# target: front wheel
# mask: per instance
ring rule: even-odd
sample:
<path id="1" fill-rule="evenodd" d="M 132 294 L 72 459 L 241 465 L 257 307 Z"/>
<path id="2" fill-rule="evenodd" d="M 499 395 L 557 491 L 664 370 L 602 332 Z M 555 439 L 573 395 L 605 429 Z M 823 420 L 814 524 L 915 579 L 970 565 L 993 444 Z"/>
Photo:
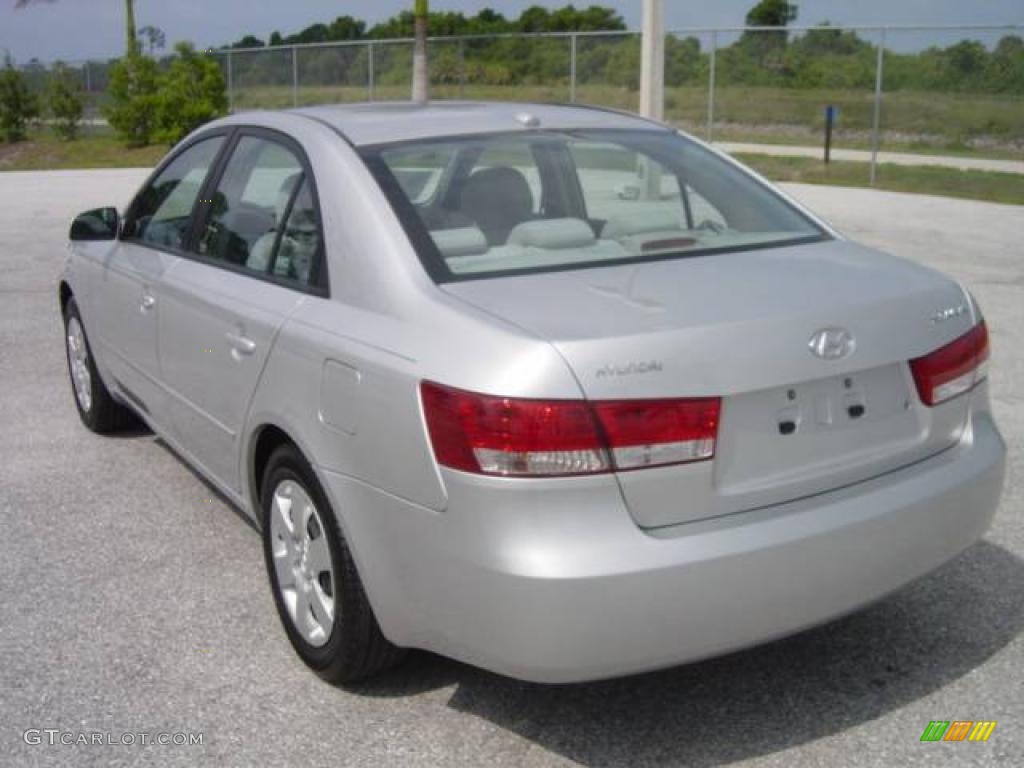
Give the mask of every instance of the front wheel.
<path id="1" fill-rule="evenodd" d="M 132 425 L 135 416 L 124 406 L 115 401 L 99 376 L 75 299 L 70 297 L 64 309 L 65 347 L 70 379 L 77 409 L 82 422 L 91 431 L 102 434 L 118 431 Z"/>
<path id="2" fill-rule="evenodd" d="M 325 680 L 338 683 L 349 683 L 364 679 L 397 663 L 405 653 L 383 636 L 367 598 L 350 552 L 325 495 L 307 462 L 292 445 L 283 445 L 274 451 L 268 462 L 261 489 L 264 555 L 277 610 L 293 647 L 306 664 Z"/>

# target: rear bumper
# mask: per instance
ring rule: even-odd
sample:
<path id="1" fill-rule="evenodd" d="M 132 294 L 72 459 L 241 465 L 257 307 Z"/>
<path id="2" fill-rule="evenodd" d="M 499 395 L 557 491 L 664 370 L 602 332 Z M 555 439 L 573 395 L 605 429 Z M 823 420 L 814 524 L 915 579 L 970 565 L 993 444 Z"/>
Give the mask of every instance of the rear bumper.
<path id="1" fill-rule="evenodd" d="M 839 491 L 752 512 L 646 532 L 634 526 L 612 478 L 576 478 L 547 484 L 445 473 L 450 505 L 444 513 L 431 512 L 338 475 L 324 473 L 351 542 L 371 601 L 386 635 L 397 644 L 428 649 L 516 678 L 542 682 L 574 682 L 636 673 L 723 653 L 798 631 L 858 608 L 935 569 L 981 537 L 994 516 L 1003 484 L 1005 445 L 987 411 L 975 412 L 960 444 L 927 461 Z"/>

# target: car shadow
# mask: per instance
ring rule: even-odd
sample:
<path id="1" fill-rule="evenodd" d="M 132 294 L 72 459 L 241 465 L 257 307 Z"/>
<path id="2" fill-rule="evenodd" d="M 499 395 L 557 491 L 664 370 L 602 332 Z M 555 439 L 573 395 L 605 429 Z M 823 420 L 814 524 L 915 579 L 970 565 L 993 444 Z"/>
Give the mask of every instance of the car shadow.
<path id="1" fill-rule="evenodd" d="M 155 443 L 165 450 L 171 456 L 200 483 L 205 487 L 206 491 L 220 502 L 258 535 L 259 527 L 234 501 L 223 493 L 204 476 L 198 471 L 171 445 L 158 435 L 145 428 L 145 434 L 153 434 Z"/>
<path id="2" fill-rule="evenodd" d="M 155 437 L 155 433 L 136 415 L 132 414 L 128 423 L 118 430 L 104 434 L 104 438 L 117 440 L 143 438 L 144 437 Z"/>
<path id="3" fill-rule="evenodd" d="M 348 689 L 363 696 L 405 696 L 455 685 L 448 706 L 487 720 L 550 751 L 585 765 L 720 765 L 797 746 L 871 721 L 921 698 L 972 671 L 1014 639 L 1024 627 L 1024 561 L 995 544 L 983 540 L 955 560 L 876 605 L 822 627 L 746 651 L 668 670 L 599 683 L 551 686 L 518 682 L 422 652 L 382 679 Z"/>

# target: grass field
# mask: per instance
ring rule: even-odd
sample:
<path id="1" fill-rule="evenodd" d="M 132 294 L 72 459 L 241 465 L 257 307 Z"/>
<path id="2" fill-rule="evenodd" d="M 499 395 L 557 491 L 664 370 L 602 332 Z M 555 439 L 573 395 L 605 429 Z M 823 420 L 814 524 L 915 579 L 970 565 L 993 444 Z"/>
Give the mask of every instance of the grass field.
<path id="1" fill-rule="evenodd" d="M 902 91 L 883 94 L 881 118 L 883 148 L 929 154 L 949 154 L 1006 159 L 1024 159 L 1024 95 L 1009 96 L 907 92 Z M 869 91 L 836 91 L 765 88 L 721 87 L 716 92 L 714 139 L 786 144 L 816 144 L 822 141 L 824 107 L 832 103 L 841 110 L 834 137 L 835 147 L 869 148 L 873 111 L 873 94 Z M 294 92 L 290 86 L 237 86 L 234 93 L 234 109 L 277 108 L 314 104 L 364 102 L 371 94 L 366 86 L 301 86 Z M 434 98 L 459 98 L 510 101 L 568 102 L 570 96 L 568 84 L 496 86 L 469 83 L 465 85 L 433 85 Z M 707 132 L 708 89 L 701 87 L 667 88 L 665 118 L 704 138 Z M 630 110 L 637 110 L 638 93 L 622 87 L 585 83 L 577 86 L 577 102 Z M 376 86 L 372 96 L 378 100 L 408 99 L 409 86 L 404 84 Z"/>
<path id="2" fill-rule="evenodd" d="M 168 150 L 167 145 L 156 145 L 140 148 L 124 148 L 110 131 L 85 131 L 79 139 L 69 142 L 58 139 L 49 131 L 36 131 L 31 133 L 28 140 L 14 144 L 0 144 L 0 171 L 76 169 L 133 167 L 153 167 Z"/>
<path id="3" fill-rule="evenodd" d="M 90 129 L 74 142 L 61 141 L 48 131 L 34 131 L 28 140 L 11 145 L 0 144 L 0 171 L 90 168 L 153 167 L 169 148 L 163 144 L 129 150 L 122 146 L 108 129 Z M 883 165 L 879 165 L 876 187 L 889 190 L 931 194 L 1024 205 L 1024 175 L 920 166 Z M 755 154 L 744 154 L 737 157 L 772 180 L 863 187 L 869 186 L 869 167 L 867 163 L 833 162 L 827 166 L 818 159 L 797 157 L 777 157 Z"/>
<path id="4" fill-rule="evenodd" d="M 907 166 L 883 164 L 878 166 L 875 188 L 894 191 L 938 195 L 994 202 L 1024 205 L 1024 175 L 974 170 L 965 171 L 931 166 Z M 833 162 L 827 165 L 819 159 L 798 157 L 778 157 L 754 154 L 737 154 L 736 158 L 774 181 L 785 181 L 853 187 L 870 187 L 869 164 L 854 162 Z"/>

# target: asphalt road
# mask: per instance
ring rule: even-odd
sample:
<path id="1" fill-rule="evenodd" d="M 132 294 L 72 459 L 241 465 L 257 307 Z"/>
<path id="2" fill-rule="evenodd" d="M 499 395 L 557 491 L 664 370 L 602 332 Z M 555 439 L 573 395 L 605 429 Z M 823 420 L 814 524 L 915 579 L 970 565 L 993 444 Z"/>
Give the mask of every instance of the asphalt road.
<path id="1" fill-rule="evenodd" d="M 791 186 L 793 192 L 853 236 L 944 269 L 966 282 L 987 311 L 994 348 L 992 378 L 997 418 L 1012 449 L 1007 489 L 994 526 L 986 539 L 934 574 L 857 615 L 767 646 L 674 670 L 597 684 L 550 688 L 516 682 L 426 654 L 416 654 L 401 669 L 372 684 L 346 691 L 320 682 L 293 655 L 274 611 L 256 533 L 150 433 L 100 439 L 79 425 L 66 375 L 55 289 L 70 215 L 92 206 L 125 201 L 144 174 L 134 171 L 0 174 L 0 634 L 0 765 L 169 765 L 634 766 L 742 764 L 764 766 L 1024 764 L 1024 467 L 1024 347 L 1017 336 L 1024 325 L 1024 208 L 866 191 Z M 202 746 L 29 745 L 22 734 L 32 728 L 76 733 L 202 732 Z M 985 743 L 920 743 L 926 724 L 934 719 L 997 720 L 999 726 Z"/>

